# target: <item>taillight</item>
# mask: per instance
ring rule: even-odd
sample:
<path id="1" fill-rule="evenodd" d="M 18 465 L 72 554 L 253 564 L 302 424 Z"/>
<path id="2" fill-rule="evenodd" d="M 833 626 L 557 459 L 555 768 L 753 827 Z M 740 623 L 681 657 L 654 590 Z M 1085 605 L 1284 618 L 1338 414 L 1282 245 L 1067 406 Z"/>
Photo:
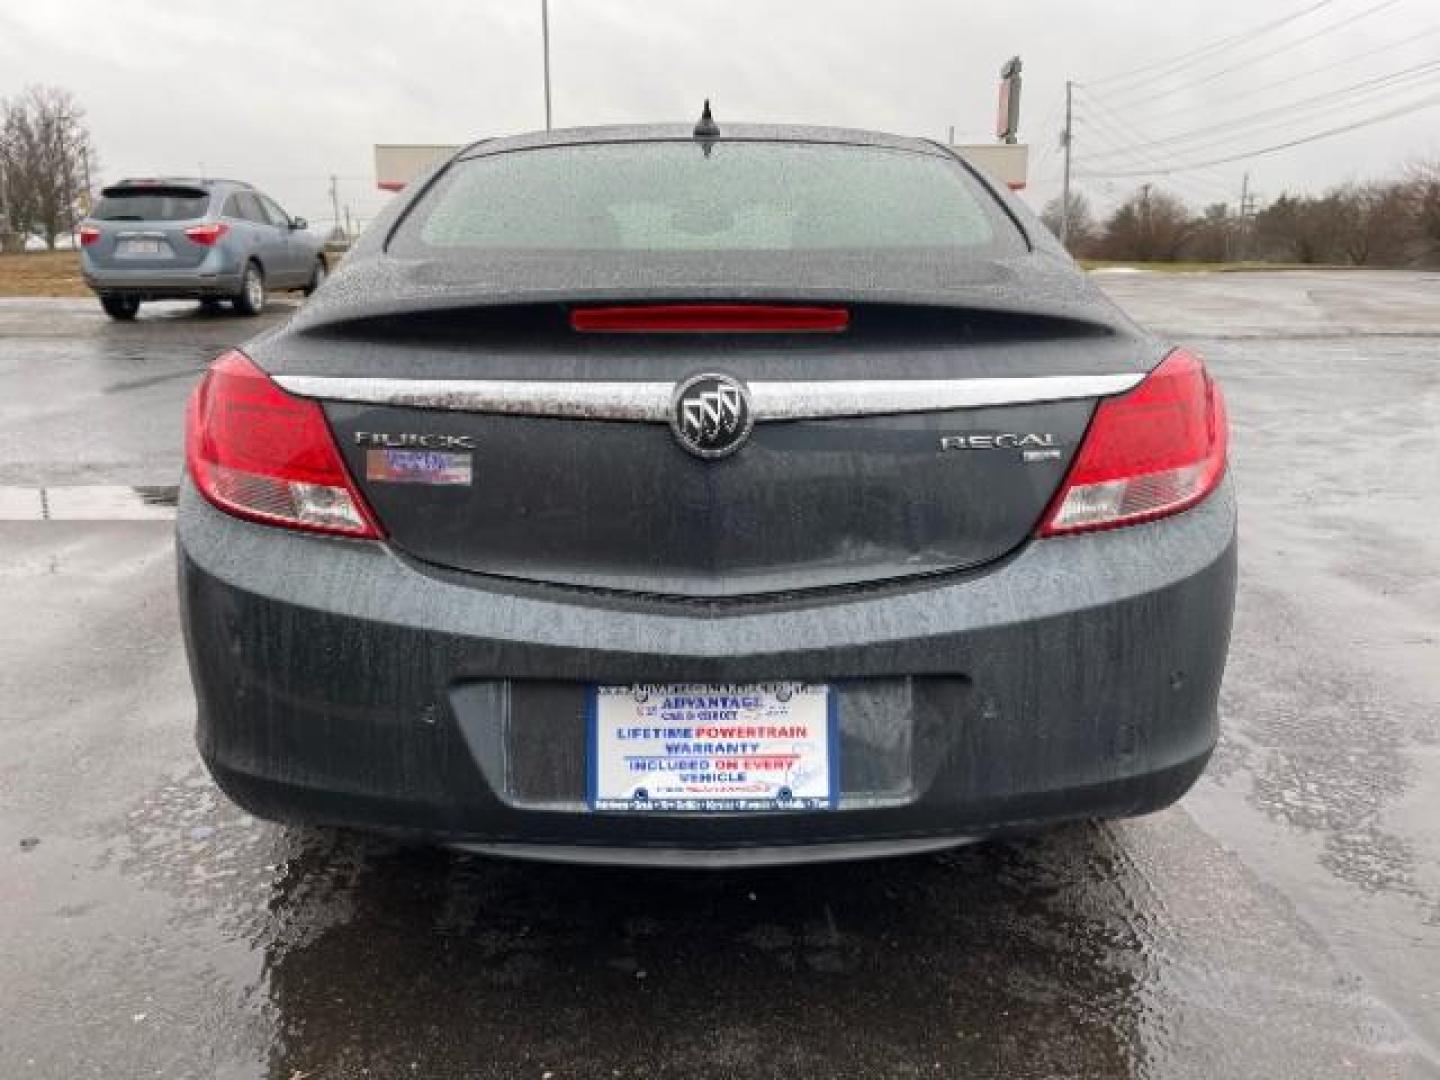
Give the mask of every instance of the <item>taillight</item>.
<path id="1" fill-rule="evenodd" d="M 184 234 L 192 241 L 203 246 L 212 246 L 229 231 L 228 225 L 222 222 L 215 222 L 189 227 L 184 230 Z"/>
<path id="2" fill-rule="evenodd" d="M 1200 502 L 1220 484 L 1227 461 L 1228 427 L 1223 395 L 1198 358 L 1183 350 L 1175 350 L 1130 393 L 1101 401 L 1067 477 L 1039 531 L 1044 536 L 1089 531 L 1139 523 L 1175 514 Z"/>
<path id="3" fill-rule="evenodd" d="M 318 403 L 285 393 L 245 355 L 232 349 L 216 359 L 191 397 L 187 414 L 186 453 L 188 470 L 199 491 L 217 507 L 236 516 L 263 523 L 355 537 L 378 538 L 382 535 L 365 502 L 349 477 Z"/>
<path id="4" fill-rule="evenodd" d="M 644 333 L 755 333 L 840 332 L 849 326 L 849 310 L 843 307 L 740 304 L 661 304 L 605 307 L 582 307 L 570 311 L 571 328 L 583 332 Z"/>
<path id="5" fill-rule="evenodd" d="M 99 228 L 94 226 L 82 225 L 78 231 L 79 241 L 82 246 L 89 246 L 97 242 L 100 238 L 101 234 Z"/>

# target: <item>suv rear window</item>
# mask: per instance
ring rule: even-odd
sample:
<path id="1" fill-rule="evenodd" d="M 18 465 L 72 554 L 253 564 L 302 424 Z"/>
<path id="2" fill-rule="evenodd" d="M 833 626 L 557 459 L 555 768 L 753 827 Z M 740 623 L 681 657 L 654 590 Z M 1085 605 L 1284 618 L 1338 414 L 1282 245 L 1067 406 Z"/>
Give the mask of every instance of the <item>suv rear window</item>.
<path id="1" fill-rule="evenodd" d="M 1017 231 L 990 194 L 956 162 L 937 155 L 856 145 L 723 140 L 709 149 L 689 140 L 561 146 L 484 155 L 455 162 L 410 212 L 390 245 L 398 254 L 465 249 L 504 251 L 671 252 L 988 249 L 1021 242 Z"/>
<path id="2" fill-rule="evenodd" d="M 199 188 L 147 186 L 142 188 L 107 188 L 91 216 L 95 219 L 117 221 L 178 221 L 205 217 L 210 197 L 209 193 Z"/>

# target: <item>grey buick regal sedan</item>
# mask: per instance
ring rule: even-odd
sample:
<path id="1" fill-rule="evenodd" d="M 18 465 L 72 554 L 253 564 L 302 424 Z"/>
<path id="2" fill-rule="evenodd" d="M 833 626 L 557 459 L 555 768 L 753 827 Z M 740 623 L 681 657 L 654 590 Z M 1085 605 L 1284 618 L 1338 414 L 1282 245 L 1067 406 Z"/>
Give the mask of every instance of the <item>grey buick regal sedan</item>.
<path id="1" fill-rule="evenodd" d="M 575 129 L 476 142 L 409 186 L 293 321 L 217 358 L 191 400 L 178 530 L 180 591 L 203 757 L 221 788 L 263 818 L 377 829 L 471 850 L 571 861 L 708 867 L 915 853 L 1066 820 L 1141 814 L 1169 805 L 1194 783 L 1213 749 L 1235 587 L 1236 523 L 1222 394 L 1196 355 L 1146 334 L 1100 296 L 1023 205 L 941 144 L 842 129 L 701 124 Z"/>

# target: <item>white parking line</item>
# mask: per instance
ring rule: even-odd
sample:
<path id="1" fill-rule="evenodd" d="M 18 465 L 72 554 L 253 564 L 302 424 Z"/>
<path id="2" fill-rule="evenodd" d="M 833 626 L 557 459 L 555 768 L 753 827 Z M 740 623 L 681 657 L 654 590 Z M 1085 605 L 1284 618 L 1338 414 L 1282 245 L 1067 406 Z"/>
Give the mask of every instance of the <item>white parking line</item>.
<path id="1" fill-rule="evenodd" d="M 44 518 L 44 501 L 39 488 L 6 487 L 0 486 L 0 520 L 40 520 Z"/>
<path id="2" fill-rule="evenodd" d="M 82 485 L 74 486 L 38 487 L 0 486 L 0 521 L 165 521 L 174 519 L 176 488 L 163 486 Z"/>

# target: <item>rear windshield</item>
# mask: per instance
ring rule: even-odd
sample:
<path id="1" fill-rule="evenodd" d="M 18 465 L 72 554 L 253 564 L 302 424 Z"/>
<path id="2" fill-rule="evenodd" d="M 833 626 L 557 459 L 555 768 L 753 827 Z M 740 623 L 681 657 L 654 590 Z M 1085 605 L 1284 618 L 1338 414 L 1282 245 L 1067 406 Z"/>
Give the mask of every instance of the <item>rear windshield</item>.
<path id="1" fill-rule="evenodd" d="M 455 163 L 409 214 L 390 245 L 397 254 L 473 249 L 500 251 L 675 252 L 985 249 L 1018 244 L 1019 236 L 992 197 L 955 161 L 928 154 L 840 144 L 722 141 L 706 150 L 694 141 L 563 146 L 485 155 Z"/>
<path id="2" fill-rule="evenodd" d="M 178 221 L 199 218 L 205 216 L 210 197 L 208 193 L 200 189 L 175 187 L 148 187 L 144 188 L 107 188 L 91 216 L 100 220 L 123 221 Z"/>

